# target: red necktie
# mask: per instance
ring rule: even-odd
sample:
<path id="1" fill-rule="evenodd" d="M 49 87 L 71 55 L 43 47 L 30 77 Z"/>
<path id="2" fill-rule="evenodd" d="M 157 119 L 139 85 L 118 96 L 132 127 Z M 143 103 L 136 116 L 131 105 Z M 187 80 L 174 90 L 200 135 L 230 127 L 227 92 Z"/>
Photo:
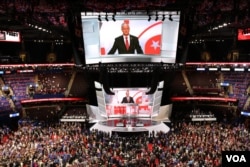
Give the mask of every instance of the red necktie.
<path id="1" fill-rule="evenodd" d="M 129 45 L 128 38 L 126 35 L 125 39 L 125 43 L 127 51 L 129 49 Z"/>

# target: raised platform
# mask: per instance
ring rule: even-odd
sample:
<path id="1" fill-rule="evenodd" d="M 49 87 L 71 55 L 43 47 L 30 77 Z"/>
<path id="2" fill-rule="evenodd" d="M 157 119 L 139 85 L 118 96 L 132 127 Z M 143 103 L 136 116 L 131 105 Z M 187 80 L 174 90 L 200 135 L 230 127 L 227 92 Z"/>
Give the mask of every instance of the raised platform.
<path id="1" fill-rule="evenodd" d="M 111 119 L 104 121 L 100 121 L 93 125 L 90 129 L 91 130 L 95 130 L 104 131 L 112 135 L 112 133 L 117 132 L 132 132 L 130 133 L 137 132 L 148 132 L 149 135 L 153 133 L 151 132 L 155 132 L 155 134 L 160 131 L 166 133 L 170 131 L 170 129 L 167 125 L 160 121 L 155 121 L 148 118 L 113 118 L 115 119 Z"/>

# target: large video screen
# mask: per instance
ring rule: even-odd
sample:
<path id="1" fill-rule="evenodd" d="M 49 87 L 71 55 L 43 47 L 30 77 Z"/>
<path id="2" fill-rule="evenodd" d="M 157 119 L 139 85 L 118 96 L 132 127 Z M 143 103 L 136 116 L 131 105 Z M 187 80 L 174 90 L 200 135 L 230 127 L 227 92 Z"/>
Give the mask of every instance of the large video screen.
<path id="1" fill-rule="evenodd" d="M 175 63 L 176 57 L 180 16 L 175 14 L 170 20 L 166 15 L 166 19 L 163 20 L 161 15 L 157 21 L 153 15 L 149 21 L 149 16 L 145 14 L 135 15 L 115 15 L 115 22 L 110 15 L 107 19 L 103 16 L 98 17 L 98 15 L 89 15 L 83 12 L 81 15 L 82 22 L 83 38 L 85 54 L 85 60 L 86 64 L 106 63 L 127 62 L 154 62 Z"/>

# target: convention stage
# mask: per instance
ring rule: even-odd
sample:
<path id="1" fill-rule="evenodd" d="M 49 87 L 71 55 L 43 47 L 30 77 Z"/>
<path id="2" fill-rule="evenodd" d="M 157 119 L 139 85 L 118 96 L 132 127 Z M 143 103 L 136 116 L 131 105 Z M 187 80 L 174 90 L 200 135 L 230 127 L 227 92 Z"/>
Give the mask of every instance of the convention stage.
<path id="1" fill-rule="evenodd" d="M 91 130 L 97 130 L 104 131 L 110 134 L 111 135 L 116 132 L 124 132 L 128 133 L 141 132 L 146 132 L 150 135 L 153 131 L 156 135 L 158 133 L 156 132 L 161 132 L 166 133 L 170 131 L 170 129 L 164 122 L 160 121 L 155 121 L 149 118 L 112 118 L 114 119 L 109 119 L 104 121 L 100 121 L 94 124 L 90 129 Z"/>

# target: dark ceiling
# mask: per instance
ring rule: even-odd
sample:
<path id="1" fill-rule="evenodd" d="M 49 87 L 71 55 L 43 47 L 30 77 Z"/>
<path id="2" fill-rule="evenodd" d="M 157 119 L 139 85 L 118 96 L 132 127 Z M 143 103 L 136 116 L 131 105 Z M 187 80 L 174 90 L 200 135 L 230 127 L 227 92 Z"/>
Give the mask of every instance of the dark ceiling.
<path id="1" fill-rule="evenodd" d="M 62 39 L 69 40 L 67 25 L 66 21 L 67 17 L 67 12 L 69 8 L 68 4 L 63 0 L 61 5 L 59 0 L 57 5 L 54 1 L 38 0 L 33 0 L 15 1 L 7 0 L 0 4 L 0 29 L 7 31 L 16 31 L 21 32 L 21 36 L 23 41 L 43 40 L 45 41 Z M 60 19 L 60 18 L 65 20 L 65 25 Z"/>
<path id="2" fill-rule="evenodd" d="M 13 31 L 21 31 L 22 41 L 36 41 L 49 42 L 57 40 L 65 42 L 73 42 L 75 33 L 71 31 L 77 26 L 80 26 L 80 12 L 86 11 L 101 12 L 111 12 L 135 10 L 145 10 L 149 11 L 164 10 L 168 11 L 175 10 L 181 11 L 180 37 L 182 47 L 189 43 L 201 43 L 205 41 L 210 41 L 215 42 L 227 40 L 234 41 L 236 37 L 238 28 L 245 28 L 249 26 L 249 10 L 250 2 L 247 0 L 215 0 L 211 1 L 205 0 L 140 0 L 136 1 L 130 0 L 24 0 L 21 1 L 7 0 L 0 4 L 0 30 Z"/>
<path id="3" fill-rule="evenodd" d="M 128 1 L 124 1 L 113 0 L 109 1 L 101 0 L 76 0 L 72 1 L 68 0 L 50 0 L 52 1 L 44 0 L 29 0 L 17 1 L 5 0 L 0 6 L 0 29 L 5 30 L 21 31 L 24 40 L 45 39 L 67 39 L 71 36 L 68 33 L 68 24 L 72 24 L 69 21 L 80 15 L 80 12 L 85 11 L 94 11 L 98 12 L 103 11 L 108 11 L 110 12 L 122 10 L 180 10 L 182 14 L 182 24 L 186 29 L 190 36 L 194 38 L 212 38 L 216 37 L 225 38 L 231 38 L 235 33 L 236 28 L 248 26 L 249 17 L 249 2 L 246 0 L 216 0 L 208 2 L 207 0 L 173 0 L 151 1 L 139 0 L 135 5 L 133 0 Z M 43 29 L 50 30 L 47 32 L 34 27 L 37 26 Z M 232 23 L 224 27 L 224 23 Z"/>

